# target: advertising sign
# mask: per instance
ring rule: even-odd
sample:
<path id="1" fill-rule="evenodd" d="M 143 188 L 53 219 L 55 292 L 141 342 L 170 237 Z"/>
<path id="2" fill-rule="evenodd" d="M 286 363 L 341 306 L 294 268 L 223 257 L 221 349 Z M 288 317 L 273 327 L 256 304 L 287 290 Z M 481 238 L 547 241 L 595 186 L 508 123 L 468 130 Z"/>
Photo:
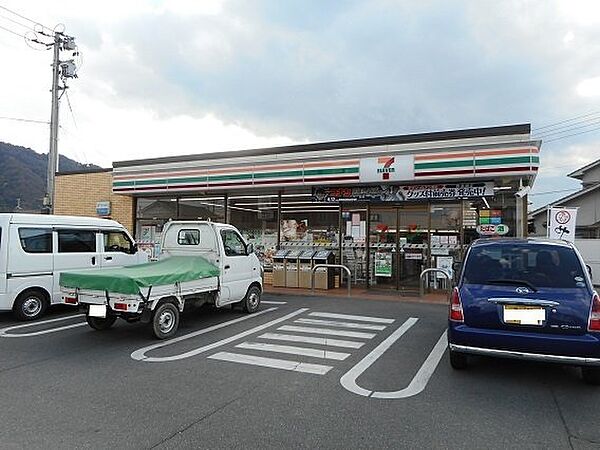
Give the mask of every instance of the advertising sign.
<path id="1" fill-rule="evenodd" d="M 549 239 L 559 239 L 571 242 L 574 242 L 575 238 L 575 233 L 577 212 L 577 208 L 567 208 L 553 207 L 549 209 L 549 214 L 547 232 Z"/>
<path id="2" fill-rule="evenodd" d="M 389 156 L 384 156 L 368 158 L 363 158 L 360 160 L 359 177 L 359 182 L 387 182 L 412 180 L 414 177 L 414 164 L 413 155 L 393 155 Z"/>
<path id="3" fill-rule="evenodd" d="M 481 224 L 476 227 L 476 232 L 482 236 L 499 236 L 506 235 L 509 231 L 509 227 L 504 224 Z"/>
<path id="4" fill-rule="evenodd" d="M 440 269 L 446 272 L 452 280 L 453 272 L 452 266 L 454 258 L 451 256 L 438 256 L 436 259 L 436 268 Z M 437 272 L 436 276 L 439 280 L 445 278 L 443 274 Z"/>
<path id="5" fill-rule="evenodd" d="M 111 212 L 111 206 L 110 201 L 101 201 L 96 203 L 96 211 L 97 215 L 102 217 L 109 216 L 110 216 Z"/>
<path id="6" fill-rule="evenodd" d="M 392 278 L 392 260 L 393 254 L 389 252 L 375 252 L 374 259 L 374 266 L 375 276 L 380 277 L 385 277 Z"/>
<path id="7" fill-rule="evenodd" d="M 474 198 L 494 195 L 493 182 L 480 182 L 476 183 L 456 183 L 400 186 L 394 185 L 361 186 L 347 187 L 313 187 L 313 201 L 318 202 L 360 201 L 375 202 L 396 202 L 426 200 L 436 200 L 470 198 Z"/>

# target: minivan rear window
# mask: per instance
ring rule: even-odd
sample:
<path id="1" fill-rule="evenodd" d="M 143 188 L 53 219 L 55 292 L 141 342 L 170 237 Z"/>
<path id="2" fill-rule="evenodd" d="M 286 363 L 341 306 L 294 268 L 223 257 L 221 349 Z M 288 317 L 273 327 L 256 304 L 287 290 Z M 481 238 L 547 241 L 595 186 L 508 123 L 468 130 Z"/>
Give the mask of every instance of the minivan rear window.
<path id="1" fill-rule="evenodd" d="M 512 245 L 495 245 L 476 247 L 472 248 L 468 255 L 464 273 L 463 282 L 469 284 L 491 284 L 496 285 L 516 283 L 523 281 L 536 288 L 541 287 L 564 288 L 586 288 L 584 270 L 573 249 L 566 247 L 540 244 L 528 245 Z"/>
<path id="2" fill-rule="evenodd" d="M 58 230 L 58 253 L 83 253 L 96 252 L 96 235 L 94 231 L 86 230 Z"/>

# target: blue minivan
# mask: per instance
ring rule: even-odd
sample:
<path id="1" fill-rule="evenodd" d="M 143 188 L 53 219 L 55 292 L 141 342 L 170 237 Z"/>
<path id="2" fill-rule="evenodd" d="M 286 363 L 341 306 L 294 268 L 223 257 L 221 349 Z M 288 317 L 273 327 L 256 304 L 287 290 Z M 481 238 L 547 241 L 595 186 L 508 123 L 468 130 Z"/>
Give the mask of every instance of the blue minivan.
<path id="1" fill-rule="evenodd" d="M 448 334 L 450 362 L 454 369 L 466 369 L 469 355 L 481 355 L 558 363 L 580 366 L 584 380 L 592 384 L 600 384 L 600 298 L 593 288 L 590 274 L 576 248 L 568 242 L 529 238 L 531 239 L 481 239 L 474 242 L 468 249 L 457 284 L 453 291 L 450 305 Z"/>

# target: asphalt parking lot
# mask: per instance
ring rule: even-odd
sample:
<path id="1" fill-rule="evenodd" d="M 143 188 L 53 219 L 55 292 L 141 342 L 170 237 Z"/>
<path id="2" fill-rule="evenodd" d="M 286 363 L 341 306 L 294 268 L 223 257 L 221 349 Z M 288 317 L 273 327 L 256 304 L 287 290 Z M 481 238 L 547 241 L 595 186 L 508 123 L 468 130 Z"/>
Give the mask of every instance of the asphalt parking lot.
<path id="1" fill-rule="evenodd" d="M 446 306 L 400 302 L 291 296 L 266 296 L 258 314 L 246 315 L 238 310 L 202 308 L 184 313 L 177 337 L 169 341 L 154 340 L 147 325 L 118 322 L 112 330 L 96 332 L 85 326 L 84 318 L 67 309 L 57 309 L 41 322 L 24 326 L 7 314 L 0 315 L 0 447 L 4 448 L 350 448 L 600 448 L 598 412 L 600 389 L 583 384 L 577 369 L 560 366 L 478 358 L 467 371 L 452 371 L 445 350 Z"/>

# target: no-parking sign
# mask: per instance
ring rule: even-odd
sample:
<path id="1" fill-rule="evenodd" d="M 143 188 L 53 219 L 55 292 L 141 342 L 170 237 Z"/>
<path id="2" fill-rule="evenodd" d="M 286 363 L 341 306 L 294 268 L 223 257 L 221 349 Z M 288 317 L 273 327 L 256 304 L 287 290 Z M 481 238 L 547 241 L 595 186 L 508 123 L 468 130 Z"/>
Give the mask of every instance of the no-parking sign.
<path id="1" fill-rule="evenodd" d="M 549 211 L 548 229 L 547 236 L 552 239 L 559 239 L 571 242 L 574 242 L 575 238 L 576 219 L 577 213 L 577 208 L 568 208 L 552 207 Z"/>

